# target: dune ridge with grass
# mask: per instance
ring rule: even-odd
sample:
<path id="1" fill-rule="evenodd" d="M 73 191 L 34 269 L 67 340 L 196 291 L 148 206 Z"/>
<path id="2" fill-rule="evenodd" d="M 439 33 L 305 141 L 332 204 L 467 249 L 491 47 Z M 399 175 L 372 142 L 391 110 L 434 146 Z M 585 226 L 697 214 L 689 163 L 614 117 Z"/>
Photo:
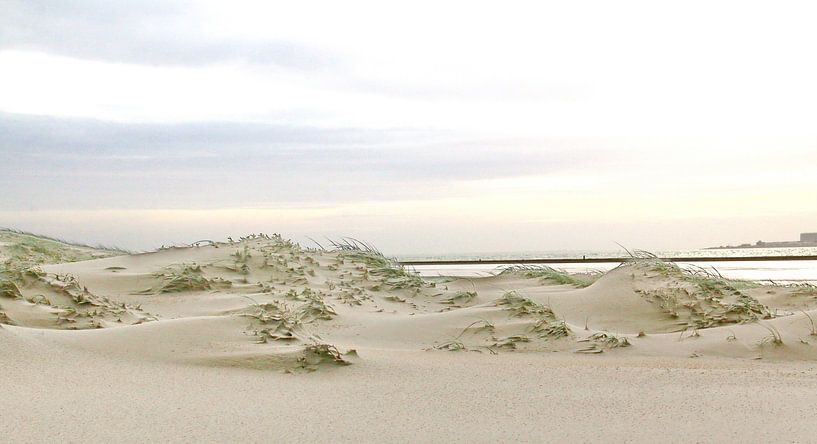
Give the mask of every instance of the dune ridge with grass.
<path id="1" fill-rule="evenodd" d="M 730 402 L 764 397 L 784 411 L 808 408 L 808 399 L 781 382 L 806 391 L 817 386 L 813 362 L 817 361 L 817 288 L 807 285 L 787 286 L 730 280 L 709 269 L 683 268 L 638 251 L 628 262 L 607 273 L 573 275 L 545 266 L 510 267 L 486 278 L 422 277 L 363 242 L 347 238 L 319 248 L 305 248 L 278 235 L 252 235 L 225 242 L 206 241 L 139 254 L 67 243 L 20 232 L 0 230 L 0 359 L 10 367 L 0 378 L 6 391 L 0 402 L 9 419 L 0 421 L 4 433 L 22 438 L 40 436 L 135 441 L 144 438 L 223 440 L 272 438 L 332 441 L 388 439 L 459 440 L 573 438 L 584 441 L 603 436 L 646 442 L 668 422 L 691 414 L 681 408 L 712 389 L 721 397 L 709 407 L 745 424 L 733 430 L 714 431 L 694 422 L 676 425 L 703 442 L 729 436 L 763 437 L 755 432 L 772 419 L 729 409 Z M 624 426 L 598 430 L 587 425 L 604 417 L 612 404 L 626 415 L 647 414 L 657 406 L 679 415 L 657 419 L 645 429 Z M 151 428 L 106 410 L 106 397 L 147 416 Z M 817 429 L 787 417 L 789 439 L 798 440 Z M 450 411 L 472 412 L 458 431 L 446 427 Z M 235 413 L 220 419 L 221 429 L 198 425 L 230 406 Z M 302 416 L 310 410 L 325 411 L 335 423 L 317 424 Z M 94 415 L 96 427 L 79 427 L 65 415 Z M 163 411 L 170 406 L 179 407 L 177 428 L 168 428 Z M 13 418 L 39 417 L 14 435 L 10 423 Z M 60 386 L 30 395 L 39 378 Z M 724 386 L 724 381 L 744 381 L 756 389 L 747 395 L 744 385 Z M 667 406 L 659 394 L 666 389 L 679 405 Z M 270 430 L 251 426 L 255 421 L 272 421 Z M 783 379 L 763 386 L 771 373 Z M 661 379 L 659 371 L 676 374 L 677 378 Z M 626 399 L 641 401 L 639 405 L 621 405 Z M 124 400 L 122 390 L 131 391 L 133 400 Z M 703 372 L 698 385 L 692 373 Z"/>

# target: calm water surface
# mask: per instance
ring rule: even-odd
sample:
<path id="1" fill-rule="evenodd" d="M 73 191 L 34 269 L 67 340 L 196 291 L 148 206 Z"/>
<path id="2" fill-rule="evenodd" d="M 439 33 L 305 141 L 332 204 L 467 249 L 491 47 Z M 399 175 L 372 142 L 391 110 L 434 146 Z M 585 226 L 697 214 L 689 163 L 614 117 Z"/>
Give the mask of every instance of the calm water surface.
<path id="1" fill-rule="evenodd" d="M 817 259 L 806 261 L 764 261 L 706 262 L 678 263 L 683 266 L 691 265 L 715 269 L 726 277 L 737 279 L 772 281 L 783 283 L 798 282 L 817 283 Z M 420 255 L 399 257 L 403 260 L 442 260 L 536 258 L 581 258 L 616 257 L 627 256 L 621 251 L 558 251 L 556 252 L 533 252 L 515 253 L 424 256 Z M 738 257 L 761 256 L 817 255 L 817 248 L 774 248 L 750 249 L 667 251 L 654 253 L 662 257 Z M 414 267 L 421 275 L 428 276 L 444 275 L 449 276 L 489 276 L 502 270 L 502 265 L 436 265 Z M 578 272 L 594 270 L 607 271 L 619 265 L 618 263 L 568 264 L 553 262 L 550 266 L 572 272 Z"/>

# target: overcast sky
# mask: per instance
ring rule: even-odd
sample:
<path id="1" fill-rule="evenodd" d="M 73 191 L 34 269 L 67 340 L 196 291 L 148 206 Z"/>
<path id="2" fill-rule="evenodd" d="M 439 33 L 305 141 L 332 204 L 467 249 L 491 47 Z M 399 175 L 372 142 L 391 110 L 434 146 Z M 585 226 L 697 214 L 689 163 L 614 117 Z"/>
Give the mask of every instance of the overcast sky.
<path id="1" fill-rule="evenodd" d="M 143 250 L 167 243 L 276 231 L 295 238 L 350 235 L 372 241 L 390 254 L 616 248 L 615 242 L 648 249 L 692 248 L 724 243 L 795 238 L 800 231 L 817 231 L 817 32 L 814 2 L 689 1 L 685 2 L 466 2 L 74 1 L 0 0 L 0 224 L 91 242 L 106 242 Z"/>

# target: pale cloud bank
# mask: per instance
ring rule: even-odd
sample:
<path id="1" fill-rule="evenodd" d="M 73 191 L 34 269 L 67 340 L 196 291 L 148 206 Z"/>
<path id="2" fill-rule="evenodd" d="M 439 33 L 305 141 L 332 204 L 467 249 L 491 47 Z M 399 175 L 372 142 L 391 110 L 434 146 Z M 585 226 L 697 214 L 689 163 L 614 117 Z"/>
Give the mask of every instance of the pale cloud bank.
<path id="1" fill-rule="evenodd" d="M 0 157 L 0 225 L 36 225 L 48 231 L 64 231 L 66 225 L 34 221 L 48 211 L 81 212 L 85 225 L 111 211 L 258 211 L 258 226 L 279 225 L 297 233 L 345 231 L 401 250 L 404 235 L 433 239 L 448 230 L 446 249 L 478 250 L 449 227 L 466 225 L 488 249 L 520 248 L 497 232 L 520 230 L 532 248 L 564 247 L 568 239 L 602 241 L 595 236 L 573 236 L 570 226 L 585 233 L 620 227 L 619 233 L 641 233 L 645 244 L 660 247 L 665 226 L 691 227 L 694 221 L 718 220 L 724 228 L 707 236 L 686 235 L 690 247 L 726 234 L 755 238 L 770 226 L 809 229 L 817 183 L 811 167 L 817 160 L 817 60 L 812 56 L 817 30 L 810 21 L 816 11 L 812 3 L 698 2 L 517 2 L 505 5 L 488 2 L 321 2 L 317 3 L 108 1 L 52 2 L 0 1 Z M 235 222 L 211 225 L 213 231 L 254 225 Z M 143 242 L 152 244 L 162 237 L 157 227 Z M 389 237 L 385 226 L 402 231 Z M 286 221 L 272 216 L 286 211 Z"/>

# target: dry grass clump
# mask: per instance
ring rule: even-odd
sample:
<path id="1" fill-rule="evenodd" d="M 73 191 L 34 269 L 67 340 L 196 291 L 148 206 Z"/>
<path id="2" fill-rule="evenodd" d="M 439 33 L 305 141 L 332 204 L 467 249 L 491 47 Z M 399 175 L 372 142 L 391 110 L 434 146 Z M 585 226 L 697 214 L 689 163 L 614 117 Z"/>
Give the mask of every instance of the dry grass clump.
<path id="1" fill-rule="evenodd" d="M 220 278 L 208 279 L 203 273 L 201 266 L 194 264 L 181 264 L 180 266 L 168 267 L 165 271 L 155 274 L 155 277 L 162 279 L 162 283 L 155 292 L 162 293 L 169 293 L 210 290 L 215 288 L 232 286 L 230 282 Z"/>
<path id="2" fill-rule="evenodd" d="M 0 255 L 7 257 L 6 266 L 13 268 L 25 268 L 42 264 L 72 262 L 128 254 L 128 251 L 116 247 L 92 246 L 69 242 L 64 240 L 17 230 L 7 229 L 0 229 L 0 242 L 5 243 L 0 248 Z"/>
<path id="3" fill-rule="evenodd" d="M 788 286 L 793 289 L 792 296 L 798 297 L 807 296 L 812 296 L 817 297 L 817 286 L 807 283 L 801 283 Z"/>
<path id="4" fill-rule="evenodd" d="M 542 318 L 535 322 L 531 330 L 539 335 L 540 338 L 548 338 L 557 339 L 570 336 L 572 332 L 564 320 L 551 321 L 550 319 Z"/>
<path id="5" fill-rule="evenodd" d="M 554 315 L 552 311 L 549 307 L 542 305 L 520 295 L 514 291 L 510 291 L 505 293 L 502 297 L 495 302 L 495 306 L 500 306 L 511 312 L 511 315 L 515 317 L 536 316 L 534 315 L 553 317 Z"/>
<path id="6" fill-rule="evenodd" d="M 371 297 L 364 293 L 363 289 L 356 287 L 352 287 L 348 288 L 344 288 L 337 293 L 335 297 L 343 303 L 349 305 L 362 305 L 364 301 L 372 299 Z M 330 286 L 331 291 L 335 286 Z"/>
<path id="7" fill-rule="evenodd" d="M 418 289 L 435 285 L 425 281 L 417 274 L 408 270 L 396 260 L 388 258 L 375 248 L 363 242 L 353 239 L 344 239 L 340 241 L 331 241 L 332 245 L 340 258 L 363 264 L 368 269 L 367 274 L 380 279 L 383 284 L 393 289 Z"/>
<path id="8" fill-rule="evenodd" d="M 503 297 L 495 302 L 496 305 L 506 307 L 505 309 L 511 312 L 511 316 L 516 317 L 534 317 L 534 322 L 530 329 L 531 332 L 536 333 L 539 338 L 557 339 L 569 336 L 572 333 L 565 321 L 556 319 L 555 315 L 552 310 L 548 307 L 521 296 L 514 291 L 504 293 Z"/>
<path id="9" fill-rule="evenodd" d="M 531 339 L 524 335 L 512 335 L 507 337 L 496 338 L 494 343 L 487 347 L 493 351 L 496 349 L 503 349 L 516 350 L 519 343 L 527 343 L 531 341 Z"/>
<path id="10" fill-rule="evenodd" d="M 289 290 L 284 296 L 288 299 L 305 302 L 298 310 L 302 318 L 309 321 L 319 319 L 329 320 L 337 314 L 333 307 L 327 304 L 324 299 L 324 294 L 319 291 L 317 292 L 307 287 L 302 289 L 300 293 L 293 289 Z"/>
<path id="11" fill-rule="evenodd" d="M 581 288 L 587 287 L 593 283 L 593 279 L 584 278 L 571 274 L 562 270 L 558 270 L 545 265 L 514 265 L 503 268 L 502 273 L 514 273 L 519 274 L 527 278 L 536 278 L 562 285 L 570 285 Z"/>
<path id="12" fill-rule="evenodd" d="M 707 328 L 727 324 L 753 322 L 758 320 L 771 318 L 772 314 L 767 307 L 754 298 L 746 294 L 742 290 L 759 287 L 758 283 L 726 279 L 716 271 L 699 267 L 683 268 L 673 263 L 665 262 L 652 255 L 633 259 L 621 266 L 640 267 L 645 270 L 655 273 L 667 279 L 660 288 L 634 290 L 646 298 L 648 302 L 657 302 L 662 310 L 670 316 L 679 319 L 679 325 L 683 328 Z"/>
<path id="13" fill-rule="evenodd" d="M 473 291 L 459 291 L 452 296 L 439 302 L 442 304 L 449 305 L 457 307 L 461 307 L 468 303 L 477 298 L 477 292 Z"/>
<path id="14" fill-rule="evenodd" d="M 271 340 L 275 341 L 282 340 L 292 340 L 297 339 L 296 331 L 301 325 L 301 315 L 285 304 L 279 301 L 275 301 L 270 303 L 253 305 L 251 312 L 243 315 L 255 319 L 264 326 L 254 331 L 253 334 L 259 338 L 258 343 L 266 343 Z"/>
<path id="15" fill-rule="evenodd" d="M 768 331 L 770 334 L 764 337 L 760 340 L 760 347 L 769 344 L 776 346 L 782 346 L 784 343 L 781 335 L 778 329 L 774 325 L 762 323 L 759 323 L 759 325 Z"/>
<path id="16" fill-rule="evenodd" d="M 295 289 L 291 289 L 284 294 L 284 296 L 286 299 L 298 301 L 308 301 L 323 297 L 322 296 L 322 292 L 317 292 L 308 287 L 303 287 L 300 292 Z"/>
<path id="17" fill-rule="evenodd" d="M 11 319 L 8 316 L 4 311 L 0 311 L 0 328 L 2 328 L 2 324 L 9 325 L 16 325 L 16 323 Z"/>
<path id="18" fill-rule="evenodd" d="M 0 297 L 4 298 L 15 299 L 22 299 L 22 295 L 19 289 L 15 283 L 9 280 L 0 279 Z"/>
<path id="19" fill-rule="evenodd" d="M 294 308 L 282 301 L 273 301 L 269 303 L 261 304 L 255 303 L 248 312 L 241 315 L 252 318 L 261 324 L 261 328 L 253 329 L 253 334 L 259 338 L 259 343 L 266 343 L 271 340 L 292 340 L 299 339 L 299 333 L 304 333 L 300 336 L 310 336 L 302 331 L 303 325 L 319 320 L 330 320 L 337 314 L 333 307 L 327 304 L 320 294 L 306 288 L 299 293 L 292 289 L 285 296 L 290 299 L 304 302 L 298 306 Z"/>
<path id="20" fill-rule="evenodd" d="M 333 307 L 325 303 L 324 299 L 316 298 L 308 301 L 299 308 L 299 312 L 302 318 L 308 322 L 319 319 L 325 320 L 329 320 L 336 316 L 337 314 Z"/>
<path id="21" fill-rule="evenodd" d="M 752 322 L 761 319 L 767 319 L 773 317 L 768 308 L 755 299 L 741 292 L 725 295 L 721 293 L 704 293 L 683 287 L 669 287 L 650 290 L 634 290 L 651 302 L 656 301 L 659 305 L 660 309 L 671 317 L 679 319 L 679 325 L 685 328 L 706 328 L 728 324 Z"/>
<path id="22" fill-rule="evenodd" d="M 652 256 L 634 258 L 620 266 L 637 266 L 646 268 L 665 277 L 672 278 L 697 286 L 700 292 L 708 294 L 720 295 L 733 294 L 742 290 L 761 287 L 757 282 L 729 279 L 722 276 L 717 270 L 690 265 L 686 269 L 674 263 L 663 261 L 650 253 L 641 252 Z"/>
<path id="23" fill-rule="evenodd" d="M 801 312 L 806 316 L 809 321 L 810 325 L 810 335 L 813 336 L 817 336 L 817 327 L 813 318 L 810 314 L 805 311 Z"/>
<path id="24" fill-rule="evenodd" d="M 602 353 L 604 349 L 609 349 L 627 347 L 631 346 L 631 344 L 627 338 L 618 336 L 605 332 L 597 332 L 584 339 L 579 340 L 578 342 L 592 342 L 589 346 L 583 349 L 577 350 L 578 353 Z"/>
<path id="25" fill-rule="evenodd" d="M 124 316 L 129 315 L 136 319 L 137 323 L 155 320 L 155 317 L 142 311 L 141 307 L 115 302 L 104 296 L 95 295 L 79 283 L 75 277 L 70 275 L 48 275 L 42 279 L 55 291 L 70 298 L 71 302 L 77 306 L 68 306 L 50 305 L 60 310 L 57 320 L 57 324 L 72 324 L 71 329 L 86 328 L 98 328 L 102 326 L 98 319 L 106 318 L 121 322 Z M 85 319 L 85 323 L 77 323 L 81 319 Z"/>
<path id="26" fill-rule="evenodd" d="M 484 332 L 494 333 L 495 329 L 495 325 L 488 320 L 480 319 L 466 326 L 458 335 L 451 340 L 438 344 L 426 349 L 427 350 L 465 351 L 479 351 L 481 350 L 468 348 L 460 339 L 467 333 L 472 334 L 478 334 Z M 493 353 L 489 345 L 488 349 Z"/>
<path id="27" fill-rule="evenodd" d="M 339 366 L 344 366 L 351 365 L 351 362 L 345 359 L 344 356 L 334 345 L 322 343 L 315 343 L 305 346 L 301 356 L 297 360 L 297 368 L 310 372 L 315 371 L 321 366 L 327 364 Z M 352 350 L 346 354 L 354 353 Z"/>
<path id="28" fill-rule="evenodd" d="M 440 344 L 434 345 L 431 349 L 437 350 L 452 351 L 466 351 L 470 350 L 464 345 L 464 343 L 457 339 L 452 340 L 444 342 Z"/>

